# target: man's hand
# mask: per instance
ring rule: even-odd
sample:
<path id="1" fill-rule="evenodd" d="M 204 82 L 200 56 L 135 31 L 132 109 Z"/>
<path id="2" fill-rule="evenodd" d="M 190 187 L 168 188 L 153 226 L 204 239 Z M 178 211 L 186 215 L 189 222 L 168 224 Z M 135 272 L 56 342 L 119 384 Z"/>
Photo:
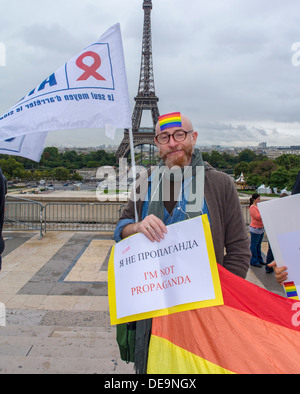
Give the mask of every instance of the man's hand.
<path id="1" fill-rule="evenodd" d="M 274 268 L 275 273 L 275 277 L 278 283 L 282 285 L 287 279 L 288 276 L 287 267 L 283 266 L 284 267 L 277 267 L 277 265 L 275 261 L 271 262 L 273 263 L 268 264 L 268 267 L 270 267 Z"/>
<path id="2" fill-rule="evenodd" d="M 158 242 L 162 239 L 164 239 L 164 235 L 167 233 L 167 229 L 164 223 L 158 218 L 154 215 L 148 215 L 143 221 L 125 226 L 122 232 L 122 238 L 125 238 L 131 235 L 138 233 L 142 233 L 152 242 L 156 241 Z"/>

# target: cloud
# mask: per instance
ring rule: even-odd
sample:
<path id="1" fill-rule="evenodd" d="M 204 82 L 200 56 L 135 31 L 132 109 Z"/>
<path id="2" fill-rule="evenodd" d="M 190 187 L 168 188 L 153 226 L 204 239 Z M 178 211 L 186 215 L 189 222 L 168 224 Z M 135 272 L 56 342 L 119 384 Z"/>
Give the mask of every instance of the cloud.
<path id="1" fill-rule="evenodd" d="M 78 48 L 77 42 L 75 37 L 66 29 L 58 24 L 57 23 L 49 26 L 46 26 L 39 23 L 35 23 L 35 24 L 27 26 L 22 27 L 17 34 L 17 36 L 22 38 L 23 41 L 26 46 L 35 48 L 35 50 L 42 50 L 46 52 L 61 52 L 65 55 L 75 53 Z"/>
<path id="2" fill-rule="evenodd" d="M 300 144 L 300 100 L 299 89 L 300 67 L 292 67 L 292 43 L 299 41 L 299 0 L 254 0 L 250 1 L 230 0 L 215 0 L 211 2 L 203 0 L 153 0 L 152 24 L 153 63 L 156 93 L 159 98 L 159 109 L 161 113 L 179 110 L 189 116 L 201 132 L 203 144 L 256 144 L 263 141 L 274 144 Z M 130 96 L 133 109 L 139 78 L 142 42 L 143 18 L 142 0 L 101 0 L 88 0 L 84 2 L 77 0 L 27 0 L 23 2 L 15 0 L 2 0 L 2 12 L 0 16 L 0 41 L 7 47 L 7 67 L 0 67 L 0 113 L 5 111 L 74 55 L 95 40 L 108 28 L 118 21 L 121 25 Z M 92 132 L 89 141 L 91 145 L 99 145 Z M 82 143 L 76 133 L 73 140 Z M 69 133 L 65 140 L 70 142 Z M 123 133 L 119 132 L 119 141 Z"/>

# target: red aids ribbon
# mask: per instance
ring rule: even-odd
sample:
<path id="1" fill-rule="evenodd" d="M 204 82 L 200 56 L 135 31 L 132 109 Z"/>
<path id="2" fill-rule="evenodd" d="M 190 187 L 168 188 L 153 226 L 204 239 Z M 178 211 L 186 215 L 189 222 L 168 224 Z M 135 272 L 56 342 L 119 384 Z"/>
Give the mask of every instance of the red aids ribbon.
<path id="1" fill-rule="evenodd" d="M 85 71 L 77 80 L 77 81 L 82 80 L 86 80 L 91 76 L 98 80 L 105 80 L 106 79 L 96 72 L 99 68 L 101 65 L 101 60 L 100 56 L 96 53 L 91 51 L 88 51 L 79 56 L 77 60 L 76 61 L 76 65 L 81 69 Z M 90 66 L 86 65 L 83 61 L 86 57 L 91 57 L 94 59 L 94 63 Z"/>

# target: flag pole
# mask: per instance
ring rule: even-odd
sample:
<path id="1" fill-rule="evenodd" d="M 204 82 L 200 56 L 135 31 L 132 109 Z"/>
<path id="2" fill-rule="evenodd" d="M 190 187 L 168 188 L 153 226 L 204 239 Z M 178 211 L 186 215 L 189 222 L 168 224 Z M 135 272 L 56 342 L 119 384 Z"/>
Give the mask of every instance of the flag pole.
<path id="1" fill-rule="evenodd" d="M 136 203 L 137 203 L 136 198 L 136 167 L 134 151 L 133 137 L 132 128 L 130 128 L 129 131 L 130 149 L 131 156 L 131 160 L 133 179 L 133 193 L 134 205 L 135 221 L 137 224 L 138 220 L 137 206 Z"/>

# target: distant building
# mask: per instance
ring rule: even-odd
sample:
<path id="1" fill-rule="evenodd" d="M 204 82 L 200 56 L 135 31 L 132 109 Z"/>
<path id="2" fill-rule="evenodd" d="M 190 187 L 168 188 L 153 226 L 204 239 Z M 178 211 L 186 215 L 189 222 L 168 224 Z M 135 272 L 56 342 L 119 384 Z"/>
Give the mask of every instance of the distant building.
<path id="1" fill-rule="evenodd" d="M 82 168 L 84 169 L 79 169 L 75 171 L 77 173 L 82 176 L 83 180 L 95 180 L 96 178 L 96 176 L 97 168 Z"/>
<path id="2" fill-rule="evenodd" d="M 267 147 L 267 143 L 266 142 L 262 142 L 258 144 L 258 147 L 262 149 L 266 149 Z"/>

